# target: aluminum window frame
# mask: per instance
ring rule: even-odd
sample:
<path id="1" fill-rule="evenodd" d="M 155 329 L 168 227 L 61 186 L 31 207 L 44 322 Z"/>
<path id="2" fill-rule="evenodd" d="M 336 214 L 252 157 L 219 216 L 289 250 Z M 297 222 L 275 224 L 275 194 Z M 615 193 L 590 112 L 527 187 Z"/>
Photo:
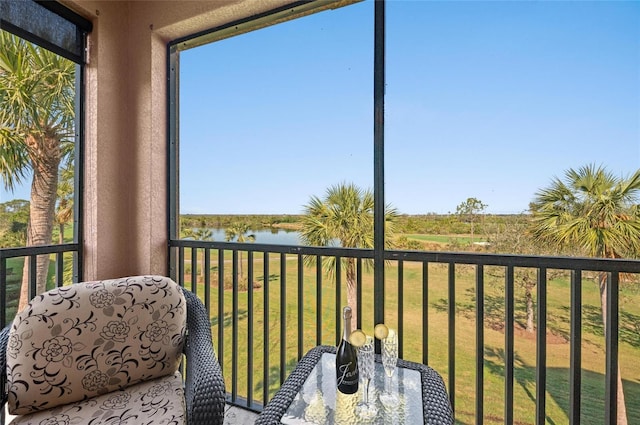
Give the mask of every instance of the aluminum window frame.
<path id="1" fill-rule="evenodd" d="M 85 128 L 85 82 L 87 58 L 87 36 L 94 29 L 91 22 L 58 2 L 35 0 L 0 0 L 0 29 L 11 33 L 57 54 L 76 63 L 75 93 L 74 154 L 74 192 L 73 243 L 76 249 L 76 255 L 73 260 L 73 271 L 72 282 L 79 282 L 83 276 L 83 248 L 82 244 L 84 228 L 83 212 L 84 208 L 84 150 Z M 60 40 L 74 40 L 64 45 Z"/>
<path id="2" fill-rule="evenodd" d="M 237 21 L 170 42 L 167 47 L 167 65 L 168 85 L 167 89 L 168 121 L 167 127 L 168 213 L 167 231 L 168 235 L 168 269 L 171 277 L 176 279 L 178 272 L 178 260 L 176 250 L 172 249 L 172 241 L 179 239 L 179 97 L 180 54 L 181 51 L 219 40 L 330 8 L 340 7 L 354 2 L 317 0 L 313 1 L 305 0 Z M 374 100 L 373 116 L 374 120 L 373 138 L 374 156 L 374 241 L 374 316 L 376 323 L 384 322 L 384 303 L 385 271 L 384 267 L 385 247 L 384 145 L 385 49 L 386 7 L 385 0 L 374 0 L 374 61 L 373 65 L 374 85 L 372 89 Z M 380 353 L 380 343 L 376 340 L 376 352 Z"/>

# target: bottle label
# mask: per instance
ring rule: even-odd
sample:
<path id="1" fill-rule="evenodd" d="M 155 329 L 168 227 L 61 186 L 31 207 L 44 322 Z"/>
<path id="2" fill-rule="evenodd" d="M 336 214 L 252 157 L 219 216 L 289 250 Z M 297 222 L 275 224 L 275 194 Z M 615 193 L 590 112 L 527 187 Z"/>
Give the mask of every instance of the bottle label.
<path id="1" fill-rule="evenodd" d="M 337 381 L 337 386 L 346 385 L 356 385 L 358 382 L 358 371 L 357 366 L 351 371 L 348 370 L 351 368 L 352 362 L 348 362 L 350 363 L 343 364 L 339 366 L 339 373 Z"/>

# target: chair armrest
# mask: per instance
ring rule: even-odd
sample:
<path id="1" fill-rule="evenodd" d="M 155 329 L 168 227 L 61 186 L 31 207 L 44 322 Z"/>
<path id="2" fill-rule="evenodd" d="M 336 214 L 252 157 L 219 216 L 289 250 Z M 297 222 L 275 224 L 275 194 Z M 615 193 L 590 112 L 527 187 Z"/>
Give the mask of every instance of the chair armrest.
<path id="1" fill-rule="evenodd" d="M 185 289 L 183 291 L 187 304 L 187 332 L 184 347 L 184 352 L 186 356 L 186 371 L 185 394 L 188 424 L 223 424 L 224 419 L 226 391 L 221 369 L 214 352 L 209 317 L 204 306 L 195 294 Z"/>
<path id="2" fill-rule="evenodd" d="M 0 409 L 4 409 L 4 406 L 7 401 L 8 395 L 6 385 L 7 381 L 6 370 L 6 355 L 9 333 L 11 325 L 8 325 L 0 331 Z"/>

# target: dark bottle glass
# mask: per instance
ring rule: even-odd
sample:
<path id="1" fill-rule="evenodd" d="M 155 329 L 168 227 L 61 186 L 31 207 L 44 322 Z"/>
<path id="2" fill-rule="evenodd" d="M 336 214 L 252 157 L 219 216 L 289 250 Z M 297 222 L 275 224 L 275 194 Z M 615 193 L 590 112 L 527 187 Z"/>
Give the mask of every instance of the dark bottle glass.
<path id="1" fill-rule="evenodd" d="M 346 306 L 343 310 L 343 319 L 344 323 L 343 336 L 336 353 L 336 365 L 337 387 L 340 392 L 346 394 L 355 394 L 358 390 L 359 377 L 356 351 L 349 341 L 349 337 L 351 329 L 351 321 L 352 311 L 350 307 Z"/>

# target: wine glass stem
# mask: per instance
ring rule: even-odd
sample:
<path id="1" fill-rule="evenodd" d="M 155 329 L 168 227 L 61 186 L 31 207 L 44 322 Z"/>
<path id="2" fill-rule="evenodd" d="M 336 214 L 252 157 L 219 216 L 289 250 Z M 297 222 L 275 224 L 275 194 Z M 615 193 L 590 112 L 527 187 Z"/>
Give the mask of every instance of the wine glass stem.
<path id="1" fill-rule="evenodd" d="M 364 390 L 364 401 L 365 405 L 367 405 L 369 404 L 368 400 L 369 390 L 370 379 L 366 379 L 366 382 Z"/>
<path id="2" fill-rule="evenodd" d="M 391 376 L 390 376 L 387 374 L 386 373 L 385 380 L 385 392 L 388 394 L 392 393 L 391 392 Z"/>

